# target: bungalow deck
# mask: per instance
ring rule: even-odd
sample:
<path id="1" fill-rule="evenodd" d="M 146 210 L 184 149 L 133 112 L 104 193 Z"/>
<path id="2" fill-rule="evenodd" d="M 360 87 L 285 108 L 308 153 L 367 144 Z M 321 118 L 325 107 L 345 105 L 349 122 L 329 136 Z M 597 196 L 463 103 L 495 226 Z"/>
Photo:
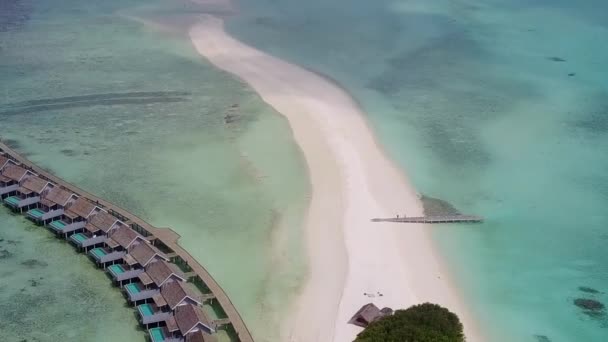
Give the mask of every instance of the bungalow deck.
<path id="1" fill-rule="evenodd" d="M 104 247 L 98 247 L 90 250 L 88 254 L 94 259 L 97 264 L 105 267 L 109 263 L 113 263 L 119 260 L 121 260 L 126 253 L 125 251 L 113 251 L 108 249 Z"/>
<path id="2" fill-rule="evenodd" d="M 40 208 L 30 209 L 26 214 L 28 218 L 37 223 L 46 225 L 48 223 L 52 222 L 53 219 L 59 217 L 63 214 L 63 210 L 59 210 L 45 211 Z"/>
<path id="3" fill-rule="evenodd" d="M 103 244 L 108 238 L 104 235 L 95 235 L 89 232 L 83 232 L 77 233 L 70 236 L 70 242 L 80 249 L 87 249 L 88 247 L 97 246 Z"/>
<path id="4" fill-rule="evenodd" d="M 67 223 L 62 217 L 61 219 L 50 222 L 48 226 L 55 234 L 59 235 L 63 235 L 67 238 L 69 233 L 82 231 L 84 229 L 85 223 L 84 221 L 76 221 L 71 223 Z"/>
<path id="5" fill-rule="evenodd" d="M 153 324 L 159 324 L 167 320 L 173 315 L 172 311 L 164 311 L 153 303 L 148 303 L 137 306 L 137 311 L 138 309 L 140 323 L 147 326 Z"/>
<path id="6" fill-rule="evenodd" d="M 179 337 L 175 337 L 170 333 L 168 331 L 165 327 L 158 327 L 150 329 L 149 330 L 149 334 L 151 342 L 183 342 L 184 340 L 183 338 Z"/>
<path id="7" fill-rule="evenodd" d="M 27 210 L 36 205 L 40 200 L 40 196 L 27 197 L 22 195 L 17 194 L 17 195 L 10 196 L 4 199 L 4 204 L 8 206 L 14 210 L 18 210 L 22 212 L 24 208 Z"/>
<path id="8" fill-rule="evenodd" d="M 130 302 L 135 303 L 152 299 L 155 295 L 159 293 L 159 289 L 152 289 L 144 287 L 141 283 L 137 282 L 133 282 L 135 283 L 130 283 L 124 286 L 124 289 Z"/>
<path id="9" fill-rule="evenodd" d="M 127 280 L 131 280 L 136 278 L 145 271 L 144 269 L 139 267 L 132 267 L 128 265 L 124 264 L 115 264 L 108 267 L 107 271 L 112 277 L 113 281 L 118 282 L 116 283 L 121 283 Z"/>

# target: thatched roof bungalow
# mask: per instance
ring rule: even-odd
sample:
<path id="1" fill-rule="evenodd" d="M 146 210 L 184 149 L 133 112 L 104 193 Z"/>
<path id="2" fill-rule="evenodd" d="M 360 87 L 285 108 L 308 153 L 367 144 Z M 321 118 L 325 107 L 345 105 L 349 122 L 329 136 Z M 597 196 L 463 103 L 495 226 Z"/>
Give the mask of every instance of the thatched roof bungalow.
<path id="1" fill-rule="evenodd" d="M 103 210 L 84 197 L 79 197 L 74 201 L 68 202 L 62 216 L 57 220 L 51 222 L 49 226 L 56 234 L 62 234 L 67 237 L 69 233 L 83 231 L 88 218 Z M 79 242 L 86 240 L 86 236 L 71 236 L 70 241 L 77 243 L 77 246 L 82 247 Z"/>
<path id="2" fill-rule="evenodd" d="M 185 337 L 190 334 L 195 333 L 200 331 L 207 334 L 215 333 L 215 329 L 209 317 L 200 306 L 188 304 L 190 305 L 182 305 L 177 307 L 174 312 L 174 316 L 181 335 Z"/>
<path id="3" fill-rule="evenodd" d="M 23 211 L 31 208 L 35 208 L 40 201 L 42 197 L 46 195 L 54 186 L 52 183 L 36 176 L 30 176 L 25 178 L 15 192 L 15 194 L 4 199 L 5 204 L 15 210 Z"/>
<path id="4" fill-rule="evenodd" d="M 105 211 L 100 209 L 100 210 L 91 215 L 84 226 L 84 231 L 76 235 L 71 237 L 72 241 L 77 247 L 86 249 L 92 246 L 104 244 L 110 235 L 121 227 L 126 228 L 129 226 L 114 216 Z"/>
<path id="5" fill-rule="evenodd" d="M 392 309 L 388 308 L 384 308 L 381 310 L 375 305 L 372 303 L 368 303 L 360 308 L 347 323 L 351 324 L 356 325 L 364 328 L 374 321 L 388 315 L 392 315 Z"/>
<path id="6" fill-rule="evenodd" d="M 51 222 L 51 220 L 63 215 L 65 208 L 72 203 L 78 198 L 74 193 L 66 190 L 59 186 L 55 186 L 40 200 L 35 209 L 28 211 L 27 216 L 31 219 L 38 223 L 44 223 Z"/>
<path id="7" fill-rule="evenodd" d="M 192 284 L 180 281 L 173 281 L 165 284 L 161 287 L 161 294 L 166 302 L 168 306 L 171 310 L 175 310 L 177 307 L 185 305 L 202 305 L 201 295 L 194 289 Z"/>
<path id="8" fill-rule="evenodd" d="M 19 187 L 22 181 L 29 176 L 34 176 L 35 174 L 30 171 L 11 163 L 9 163 L 1 170 L 0 175 L 0 197 L 3 198 L 14 193 Z"/>

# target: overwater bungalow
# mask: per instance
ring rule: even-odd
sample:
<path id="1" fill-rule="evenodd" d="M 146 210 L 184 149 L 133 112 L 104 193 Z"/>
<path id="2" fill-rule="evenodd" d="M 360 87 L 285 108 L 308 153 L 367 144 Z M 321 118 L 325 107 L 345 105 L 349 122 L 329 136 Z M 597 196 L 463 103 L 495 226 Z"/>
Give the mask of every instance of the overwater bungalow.
<path id="1" fill-rule="evenodd" d="M 102 210 L 89 200 L 83 197 L 79 197 L 65 209 L 63 214 L 57 220 L 53 221 L 49 224 L 49 228 L 53 230 L 58 235 L 62 235 L 67 238 L 68 234 L 74 232 L 82 231 L 88 219 Z"/>
<path id="2" fill-rule="evenodd" d="M 73 193 L 59 186 L 55 186 L 44 196 L 36 206 L 36 208 L 32 209 L 27 212 L 27 217 L 35 222 L 39 224 L 46 224 L 54 219 L 63 215 L 65 209 L 79 198 Z"/>
<path id="3" fill-rule="evenodd" d="M 36 176 L 29 176 L 24 179 L 13 195 L 7 197 L 3 200 L 4 204 L 16 211 L 22 212 L 25 210 L 33 209 L 34 215 L 38 214 L 36 207 L 41 200 L 54 186 L 52 183 Z"/>
<path id="4" fill-rule="evenodd" d="M 174 342 L 197 341 L 196 338 L 202 338 L 202 341 L 216 341 L 214 334 L 215 328 L 208 316 L 201 307 L 189 304 L 180 306 L 175 309 L 174 316 L 166 321 L 166 326 L 149 329 L 149 334 L 152 342 Z"/>
<path id="5" fill-rule="evenodd" d="M 129 301 L 135 305 L 142 301 L 146 301 L 156 294 L 160 293 L 160 288 L 164 280 L 158 279 L 157 275 L 160 274 L 168 273 L 171 280 L 183 281 L 185 277 L 169 267 L 167 263 L 168 259 L 165 255 L 153 246 L 149 244 L 142 244 L 137 246 L 124 257 L 125 262 L 131 270 L 144 269 L 143 263 L 146 263 L 146 272 L 138 275 L 139 280 L 124 287 Z M 152 274 L 156 278 L 151 278 Z"/>
<path id="6" fill-rule="evenodd" d="M 123 258 L 123 263 L 114 265 L 108 268 L 108 271 L 116 283 L 121 286 L 126 283 L 130 283 L 137 277 L 144 272 L 146 267 L 159 261 L 168 261 L 167 256 L 156 248 L 146 241 L 145 243 L 140 243 L 133 247 Z M 131 292 L 129 292 L 129 299 L 133 301 L 138 301 L 144 299 L 141 292 L 147 288 L 138 284 L 133 284 L 126 290 L 133 289 L 137 289 L 142 290 L 133 293 L 136 299 L 132 300 Z"/>
<path id="7" fill-rule="evenodd" d="M 112 233 L 111 237 L 107 238 L 104 243 L 104 247 L 99 247 L 91 249 L 88 254 L 94 259 L 98 266 L 105 267 L 111 264 L 114 264 L 118 262 L 122 262 L 122 260 L 129 250 L 142 243 L 148 243 L 142 235 L 127 227 L 121 227 Z"/>
<path id="8" fill-rule="evenodd" d="M 19 187 L 21 182 L 26 178 L 30 176 L 35 176 L 35 174 L 28 170 L 19 166 L 9 163 L 3 167 L 0 173 L 0 196 L 2 199 L 15 193 Z"/>
<path id="9" fill-rule="evenodd" d="M 165 300 L 167 305 L 170 310 L 175 310 L 177 307 L 187 305 L 202 305 L 202 301 L 200 293 L 195 289 L 191 283 L 184 282 L 178 281 L 172 281 L 162 286 L 161 290 L 161 294 Z"/>
<path id="10" fill-rule="evenodd" d="M 165 321 L 171 314 L 174 307 L 181 303 L 200 303 L 199 295 L 186 283 L 184 274 L 178 269 L 176 265 L 162 261 L 151 264 L 140 277 L 142 284 L 146 282 L 142 276 L 144 275 L 148 277 L 148 288 L 161 288 L 160 292 L 156 292 L 151 296 L 152 302 L 137 306 L 140 317 L 140 322 L 148 327 L 151 324 L 159 323 Z M 173 308 L 169 304 L 162 293 L 168 296 L 169 300 L 174 306 Z"/>
<path id="11" fill-rule="evenodd" d="M 106 211 L 101 210 L 89 218 L 84 226 L 84 230 L 70 237 L 70 241 L 80 249 L 88 250 L 90 247 L 100 246 L 105 243 L 108 238 L 116 231 L 120 228 L 129 228 L 128 225 Z"/>

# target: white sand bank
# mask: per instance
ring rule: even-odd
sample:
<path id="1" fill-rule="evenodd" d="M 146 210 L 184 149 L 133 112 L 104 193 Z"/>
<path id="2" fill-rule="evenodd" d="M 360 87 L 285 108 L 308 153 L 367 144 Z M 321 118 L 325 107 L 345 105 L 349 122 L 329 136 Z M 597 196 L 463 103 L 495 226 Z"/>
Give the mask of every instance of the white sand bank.
<path id="1" fill-rule="evenodd" d="M 257 91 L 264 100 L 289 120 L 295 138 L 306 158 L 312 185 L 312 198 L 306 224 L 310 262 L 310 274 L 300 299 L 293 311 L 293 316 L 286 324 L 284 340 L 304 342 L 352 341 L 361 329 L 347 323 L 348 319 L 364 304 L 372 302 L 381 307 L 401 308 L 427 301 L 441 304 L 458 313 L 463 321 L 469 342 L 480 340 L 472 323 L 448 278 L 435 251 L 425 226 L 369 222 L 371 218 L 395 216 L 397 214 L 422 215 L 422 207 L 414 189 L 378 146 L 360 108 L 344 90 L 316 74 L 266 54 L 242 43 L 226 34 L 221 20 L 211 16 L 206 16 L 189 31 L 196 50 L 218 67 L 239 77 Z M 363 294 L 372 293 L 377 295 L 371 298 Z"/>

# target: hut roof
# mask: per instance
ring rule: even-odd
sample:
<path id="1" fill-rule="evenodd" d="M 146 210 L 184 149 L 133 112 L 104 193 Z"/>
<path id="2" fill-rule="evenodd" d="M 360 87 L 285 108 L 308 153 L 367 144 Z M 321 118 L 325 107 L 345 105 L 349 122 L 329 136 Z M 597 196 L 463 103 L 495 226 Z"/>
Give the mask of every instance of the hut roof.
<path id="1" fill-rule="evenodd" d="M 136 265 L 138 263 L 130 254 L 126 254 L 123 258 L 123 260 L 127 265 L 132 266 Z"/>
<path id="2" fill-rule="evenodd" d="M 71 192 L 61 188 L 62 187 L 57 186 L 52 189 L 49 192 L 45 197 L 45 199 L 59 205 L 64 206 L 65 206 L 68 201 L 68 200 L 75 194 Z"/>
<path id="3" fill-rule="evenodd" d="M 138 277 L 141 283 L 145 286 L 147 286 L 153 283 L 153 281 L 149 276 L 147 273 L 143 272 L 138 275 Z"/>
<path id="4" fill-rule="evenodd" d="M 178 281 L 175 281 L 164 284 L 161 289 L 161 293 L 169 306 L 172 310 L 181 303 L 184 299 L 189 298 L 197 303 L 202 304 L 197 293 L 195 291 L 189 283 Z"/>
<path id="5" fill-rule="evenodd" d="M 4 182 L 7 183 L 13 180 L 0 174 L 0 182 Z"/>
<path id="6" fill-rule="evenodd" d="M 132 243 L 137 239 L 142 239 L 141 235 L 140 235 L 129 227 L 123 226 L 116 230 L 112 236 L 111 239 L 121 246 L 126 249 L 129 248 Z"/>
<path id="7" fill-rule="evenodd" d="M 51 184 L 49 182 L 38 177 L 33 176 L 31 177 L 26 178 L 22 185 L 22 188 L 24 188 L 36 193 L 40 194 L 45 188 L 48 184 Z"/>
<path id="8" fill-rule="evenodd" d="M 73 218 L 78 217 L 87 218 L 95 208 L 96 206 L 91 202 L 87 199 L 83 197 L 79 197 L 66 211 L 69 216 Z"/>
<path id="9" fill-rule="evenodd" d="M 99 228 L 95 226 L 90 223 L 86 223 L 84 228 L 88 231 L 92 233 L 96 233 L 100 230 Z"/>
<path id="10" fill-rule="evenodd" d="M 2 174 L 6 177 L 16 181 L 20 181 L 27 172 L 27 170 L 19 166 L 10 164 L 12 165 L 8 165 L 2 170 Z"/>
<path id="11" fill-rule="evenodd" d="M 1 169 L 6 165 L 4 164 L 8 163 L 10 159 L 2 155 L 0 155 L 0 169 Z"/>
<path id="12" fill-rule="evenodd" d="M 348 323 L 363 327 L 365 327 L 372 322 L 378 318 L 383 316 L 379 308 L 372 303 L 368 303 L 360 308 L 353 316 Z"/>
<path id="13" fill-rule="evenodd" d="M 45 198 L 44 198 L 40 200 L 40 204 L 45 205 L 43 206 L 51 207 L 55 205 L 56 203 L 53 202 Z"/>
<path id="14" fill-rule="evenodd" d="M 166 256 L 155 247 L 148 243 L 141 243 L 132 249 L 129 254 L 141 265 L 145 267 L 152 261 L 155 256 L 156 256 L 165 260 L 169 260 Z"/>
<path id="15" fill-rule="evenodd" d="M 17 191 L 21 194 L 26 195 L 28 195 L 32 193 L 32 191 L 30 189 L 22 187 L 19 187 Z"/>
<path id="16" fill-rule="evenodd" d="M 217 341 L 216 337 L 201 330 L 186 335 L 185 342 L 215 342 Z"/>
<path id="17" fill-rule="evenodd" d="M 175 310 L 175 318 L 177 325 L 181 331 L 182 335 L 186 335 L 199 325 L 203 325 L 205 328 L 210 329 L 211 327 L 210 319 L 207 315 L 200 307 L 189 304 L 187 305 L 178 306 Z"/>
<path id="18" fill-rule="evenodd" d="M 174 316 L 172 316 L 166 320 L 166 327 L 169 332 L 175 332 L 179 330 L 179 328 L 175 319 Z"/>
<path id="19" fill-rule="evenodd" d="M 117 218 L 105 211 L 101 211 L 90 218 L 89 222 L 98 228 L 106 233 L 110 232 L 109 231 L 116 222 L 120 220 Z M 132 232 L 137 234 L 134 231 Z"/>
<path id="20" fill-rule="evenodd" d="M 120 245 L 117 242 L 112 239 L 106 239 L 105 243 L 109 248 L 114 249 L 118 247 Z"/>
<path id="21" fill-rule="evenodd" d="M 159 307 L 162 307 L 167 305 L 167 304 L 164 298 L 160 293 L 156 293 L 152 298 L 155 305 Z"/>
<path id="22" fill-rule="evenodd" d="M 176 276 L 184 281 L 186 280 L 185 275 L 178 268 L 175 264 L 165 262 L 164 260 L 160 262 L 156 262 L 151 264 L 146 268 L 146 272 L 154 282 L 157 286 L 161 286 L 172 274 Z"/>

